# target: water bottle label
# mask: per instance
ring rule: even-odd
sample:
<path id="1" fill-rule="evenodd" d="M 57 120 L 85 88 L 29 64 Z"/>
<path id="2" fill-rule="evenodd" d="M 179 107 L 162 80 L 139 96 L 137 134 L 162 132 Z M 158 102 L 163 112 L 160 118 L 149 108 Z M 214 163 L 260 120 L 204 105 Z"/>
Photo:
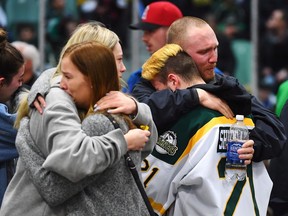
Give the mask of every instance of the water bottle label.
<path id="1" fill-rule="evenodd" d="M 244 142 L 231 141 L 229 143 L 228 141 L 227 150 L 227 163 L 234 164 L 243 164 L 244 162 L 243 160 L 239 159 L 239 154 L 238 156 L 237 150 L 242 147 L 243 143 Z"/>

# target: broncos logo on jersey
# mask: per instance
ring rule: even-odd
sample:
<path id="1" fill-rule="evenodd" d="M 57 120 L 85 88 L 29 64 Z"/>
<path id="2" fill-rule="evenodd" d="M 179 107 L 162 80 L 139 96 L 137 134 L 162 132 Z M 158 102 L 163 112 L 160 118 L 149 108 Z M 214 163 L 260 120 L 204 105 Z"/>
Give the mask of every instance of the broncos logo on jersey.
<path id="1" fill-rule="evenodd" d="M 160 136 L 159 137 L 155 147 L 155 149 L 158 153 L 163 154 L 167 154 L 172 156 L 175 155 L 176 151 L 178 150 L 177 143 L 177 136 L 175 132 L 171 131 L 166 131 L 165 133 Z"/>

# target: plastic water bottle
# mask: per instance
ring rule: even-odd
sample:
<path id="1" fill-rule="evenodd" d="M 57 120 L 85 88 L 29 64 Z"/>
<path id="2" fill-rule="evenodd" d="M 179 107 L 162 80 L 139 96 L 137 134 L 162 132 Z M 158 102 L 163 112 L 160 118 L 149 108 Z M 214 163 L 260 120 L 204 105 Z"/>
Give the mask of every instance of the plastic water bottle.
<path id="1" fill-rule="evenodd" d="M 236 120 L 238 121 L 232 125 L 231 126 L 229 132 L 227 148 L 227 155 L 225 169 L 225 177 L 228 182 L 233 181 L 235 178 L 239 181 L 243 181 L 246 177 L 246 165 L 244 164 L 244 160 L 239 159 L 239 155 L 237 152 L 238 149 L 242 147 L 243 143 L 249 139 L 249 131 L 247 127 L 244 123 L 243 121 L 245 116 L 241 115 L 236 115 Z"/>

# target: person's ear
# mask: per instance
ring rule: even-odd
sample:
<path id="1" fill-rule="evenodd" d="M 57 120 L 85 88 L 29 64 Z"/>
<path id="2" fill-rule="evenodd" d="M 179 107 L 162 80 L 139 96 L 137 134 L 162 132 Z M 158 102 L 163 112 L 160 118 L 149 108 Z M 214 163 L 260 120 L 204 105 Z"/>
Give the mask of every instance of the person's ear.
<path id="1" fill-rule="evenodd" d="M 2 87 L 4 83 L 5 78 L 4 77 L 0 77 L 0 87 Z"/>
<path id="2" fill-rule="evenodd" d="M 167 81 L 169 88 L 173 91 L 175 91 L 179 86 L 179 80 L 178 76 L 172 73 L 170 73 L 169 75 L 168 73 Z"/>

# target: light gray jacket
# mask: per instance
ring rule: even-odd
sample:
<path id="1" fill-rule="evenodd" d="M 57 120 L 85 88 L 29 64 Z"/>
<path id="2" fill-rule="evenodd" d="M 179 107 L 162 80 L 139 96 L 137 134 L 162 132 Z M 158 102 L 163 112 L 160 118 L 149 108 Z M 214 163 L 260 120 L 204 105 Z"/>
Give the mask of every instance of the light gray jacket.
<path id="1" fill-rule="evenodd" d="M 108 167 L 121 166 L 123 157 L 127 150 L 127 146 L 121 129 L 110 131 L 114 128 L 108 127 L 108 123 L 102 122 L 106 127 L 103 132 L 103 136 L 91 137 L 86 134 L 81 128 L 80 120 L 75 106 L 69 95 L 57 87 L 52 87 L 49 93 L 46 97 L 47 106 L 42 116 L 36 111 L 32 112 L 29 124 L 29 130 L 34 140 L 44 157 L 46 157 L 43 167 L 46 171 L 43 169 L 38 170 L 38 181 L 43 182 L 42 186 L 34 184 L 36 180 L 31 181 L 31 172 L 26 169 L 24 159 L 20 156 L 17 167 L 16 173 L 6 191 L 0 214 L 1 215 L 30 215 L 65 215 L 69 212 L 76 212 L 80 209 L 85 210 L 84 206 L 74 204 L 69 206 L 75 207 L 76 209 L 69 208 L 65 204 L 54 207 L 49 206 L 44 200 L 41 194 L 41 187 L 46 183 L 46 193 L 55 183 L 56 187 L 66 189 L 72 186 L 64 187 L 60 181 L 54 182 L 49 176 L 47 170 L 52 171 L 61 175 L 73 182 L 79 182 L 84 184 L 75 188 L 84 192 L 83 188 L 94 180 L 89 179 L 85 182 L 84 178 L 105 171 L 99 179 L 104 179 L 104 173 L 109 172 Z M 142 104 L 138 104 L 138 114 L 134 122 L 150 125 L 151 131 L 151 135 L 150 141 L 146 146 L 145 153 L 148 154 L 152 149 L 157 137 L 157 132 L 154 124 L 152 120 L 150 109 Z M 132 189 L 133 195 L 129 200 L 138 201 L 134 204 L 139 207 L 137 212 L 142 212 L 143 206 L 139 200 L 141 197 Z M 26 133 L 21 133 L 22 128 L 25 127 L 24 121 L 19 130 L 16 142 L 17 146 L 23 144 L 23 136 Z M 123 182 L 116 181 L 112 191 L 113 197 L 115 196 L 115 188 L 119 189 Z M 62 194 L 66 199 L 74 194 L 68 190 L 67 195 L 62 191 L 55 191 L 56 194 Z M 83 201 L 83 205 L 99 204 L 96 198 L 89 203 L 89 200 Z M 60 204 L 63 200 L 58 200 L 54 196 L 52 205 Z M 101 187 L 106 184 L 97 182 Z M 104 201 L 104 198 L 97 195 L 98 198 Z M 108 176 L 118 172 L 113 171 Z M 129 181 L 122 187 L 126 190 L 126 185 Z M 139 155 L 135 160 L 139 162 Z M 72 215 L 84 215 L 81 213 Z M 100 128 L 99 124 L 95 130 Z M 126 195 L 120 194 L 122 198 Z M 140 163 L 137 163 L 139 169 Z M 108 209 L 113 210 L 110 206 Z M 107 207 L 103 210 L 107 211 Z"/>

